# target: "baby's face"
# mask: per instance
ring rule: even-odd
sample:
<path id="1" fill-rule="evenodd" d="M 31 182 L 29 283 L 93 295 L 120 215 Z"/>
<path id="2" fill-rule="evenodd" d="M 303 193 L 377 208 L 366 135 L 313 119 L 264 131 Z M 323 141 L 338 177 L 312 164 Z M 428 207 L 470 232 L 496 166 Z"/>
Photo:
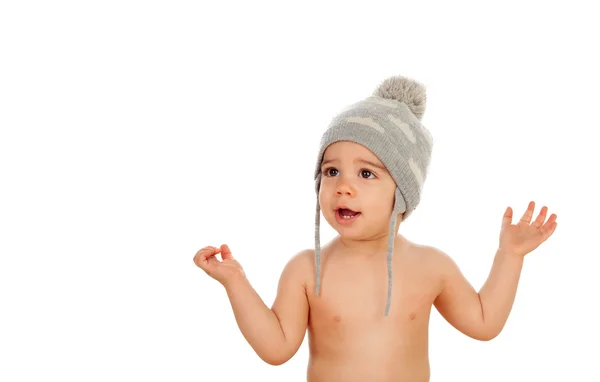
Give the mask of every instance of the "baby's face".
<path id="1" fill-rule="evenodd" d="M 321 181 L 319 193 L 319 202 L 323 215 L 329 224 L 342 236 L 355 239 L 364 239 L 387 233 L 390 218 L 394 203 L 395 182 L 376 155 L 364 146 L 351 142 L 335 142 L 326 149 L 321 166 Z M 352 211 L 340 210 L 342 206 Z"/>

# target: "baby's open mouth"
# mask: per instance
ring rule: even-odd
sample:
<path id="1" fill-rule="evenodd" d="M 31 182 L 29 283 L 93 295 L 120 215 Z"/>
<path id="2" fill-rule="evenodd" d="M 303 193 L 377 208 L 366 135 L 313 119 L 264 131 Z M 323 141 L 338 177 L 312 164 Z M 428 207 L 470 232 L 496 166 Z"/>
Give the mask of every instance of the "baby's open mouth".
<path id="1" fill-rule="evenodd" d="M 356 212 L 349 209 L 343 208 L 339 209 L 338 209 L 337 213 L 344 219 L 350 219 L 359 215 L 360 213 L 361 212 Z"/>

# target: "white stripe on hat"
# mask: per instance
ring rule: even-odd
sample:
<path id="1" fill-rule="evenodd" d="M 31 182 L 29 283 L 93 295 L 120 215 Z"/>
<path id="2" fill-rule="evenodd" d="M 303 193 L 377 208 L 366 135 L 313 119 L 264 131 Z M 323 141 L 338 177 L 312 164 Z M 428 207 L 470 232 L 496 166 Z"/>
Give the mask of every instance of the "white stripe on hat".
<path id="1" fill-rule="evenodd" d="M 377 96 L 372 96 L 368 98 L 364 101 L 384 106 L 393 108 L 397 108 L 399 106 L 399 102 L 397 102 L 397 101 L 379 97 Z"/>
<path id="2" fill-rule="evenodd" d="M 424 136 L 427 141 L 428 145 L 431 146 L 433 145 L 433 139 L 430 133 L 425 127 L 426 126 L 421 125 L 422 127 L 423 136 Z"/>
<path id="3" fill-rule="evenodd" d="M 396 125 L 407 137 L 411 143 L 415 144 L 417 141 L 416 142 L 416 137 L 413 132 L 410 126 L 406 123 L 401 120 L 390 114 L 388 114 L 388 119 Z"/>
<path id="4" fill-rule="evenodd" d="M 409 159 L 409 166 L 411 170 L 415 176 L 418 183 L 420 189 L 422 189 L 424 181 L 422 172 L 418 165 L 412 157 L 410 158 Z"/>
<path id="5" fill-rule="evenodd" d="M 370 118 L 361 117 L 357 116 L 353 116 L 346 118 L 346 122 L 356 123 L 367 126 L 373 128 L 382 133 L 385 133 L 384 129 L 380 126 L 377 122 Z"/>

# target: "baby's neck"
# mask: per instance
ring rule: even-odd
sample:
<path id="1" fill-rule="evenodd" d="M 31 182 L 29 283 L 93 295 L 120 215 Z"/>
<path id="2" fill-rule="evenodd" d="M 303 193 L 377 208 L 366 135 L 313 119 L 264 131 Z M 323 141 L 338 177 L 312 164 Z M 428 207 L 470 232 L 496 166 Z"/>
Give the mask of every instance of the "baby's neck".
<path id="1" fill-rule="evenodd" d="M 388 247 L 388 234 L 383 234 L 377 237 L 362 240 L 350 239 L 338 236 L 337 241 L 340 247 L 347 251 L 351 252 L 353 255 L 362 256 L 371 256 L 383 253 L 387 253 Z M 394 241 L 394 248 L 398 248 L 403 245 L 405 239 L 404 239 L 402 235 L 396 234 Z"/>

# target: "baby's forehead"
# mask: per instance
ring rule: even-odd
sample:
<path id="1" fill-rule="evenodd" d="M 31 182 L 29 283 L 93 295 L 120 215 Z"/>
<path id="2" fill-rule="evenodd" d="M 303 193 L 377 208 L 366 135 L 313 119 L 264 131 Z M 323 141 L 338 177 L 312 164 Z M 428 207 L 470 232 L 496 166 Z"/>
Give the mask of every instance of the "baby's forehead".
<path id="1" fill-rule="evenodd" d="M 386 167 L 378 157 L 370 150 L 362 145 L 354 144 L 354 146 L 334 146 L 336 143 L 327 148 L 324 153 L 321 165 L 322 166 L 329 164 L 342 164 L 369 165 L 387 171 Z M 339 142 L 343 144 L 347 142 Z"/>
<path id="2" fill-rule="evenodd" d="M 366 147 L 362 145 L 352 142 L 347 142 L 336 142 L 327 147 L 323 154 L 322 161 L 357 161 L 362 160 L 374 162 L 381 165 L 382 163 L 376 154 Z"/>

